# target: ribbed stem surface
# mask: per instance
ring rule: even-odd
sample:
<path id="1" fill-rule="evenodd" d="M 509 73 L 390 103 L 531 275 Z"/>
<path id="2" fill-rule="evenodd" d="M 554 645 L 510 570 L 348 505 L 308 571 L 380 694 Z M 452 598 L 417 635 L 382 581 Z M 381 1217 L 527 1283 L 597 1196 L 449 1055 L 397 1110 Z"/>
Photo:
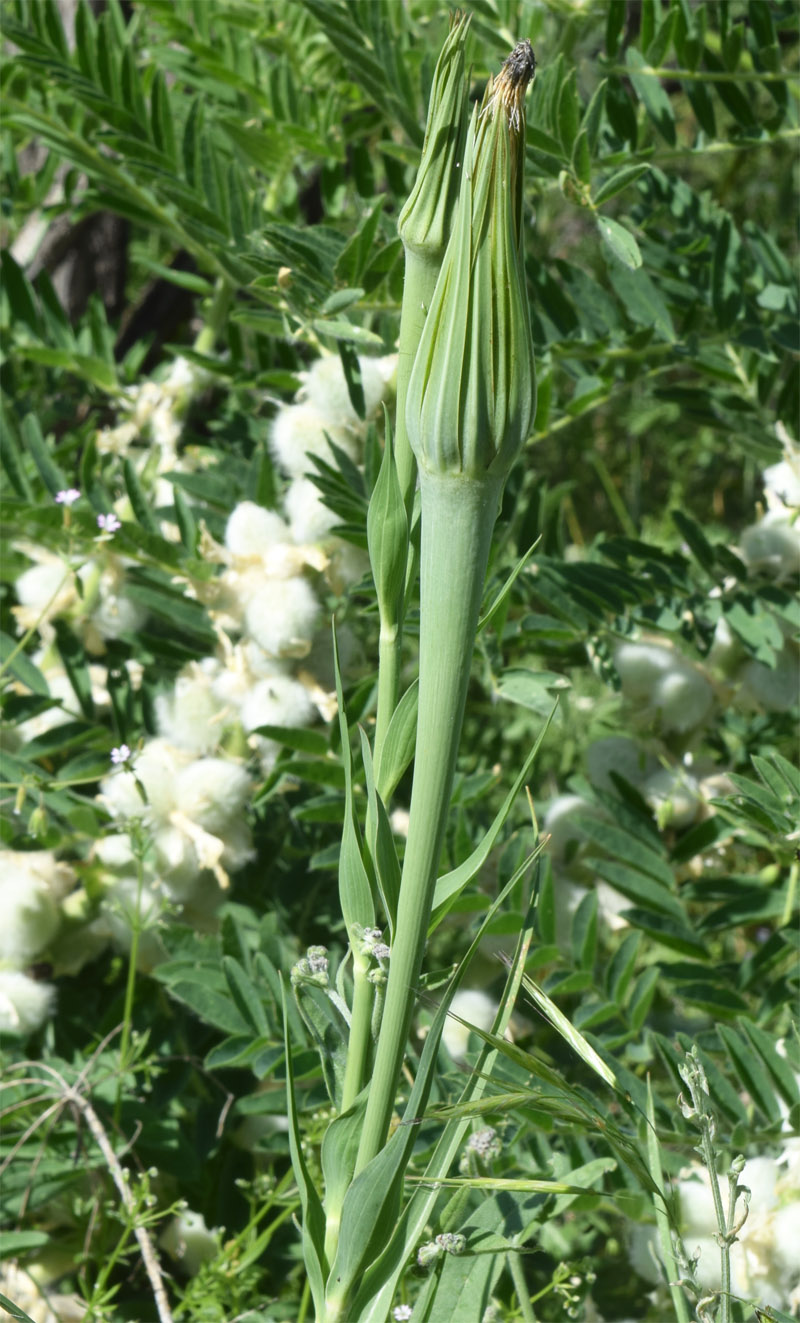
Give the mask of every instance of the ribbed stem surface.
<path id="1" fill-rule="evenodd" d="M 382 1024 L 356 1170 L 361 1170 L 386 1141 L 416 998 L 415 992 L 423 957 L 434 888 L 446 824 L 485 576 L 501 483 L 489 476 L 477 480 L 458 475 L 441 476 L 421 473 L 422 504 L 420 677 L 417 740 L 409 829 Z"/>

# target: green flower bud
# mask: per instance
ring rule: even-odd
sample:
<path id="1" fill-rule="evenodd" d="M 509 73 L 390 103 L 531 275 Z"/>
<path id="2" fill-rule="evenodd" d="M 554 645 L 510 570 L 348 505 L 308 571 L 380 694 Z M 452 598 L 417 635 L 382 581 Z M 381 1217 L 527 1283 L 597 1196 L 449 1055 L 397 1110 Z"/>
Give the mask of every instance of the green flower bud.
<path id="1" fill-rule="evenodd" d="M 466 91 L 464 49 L 470 21 L 469 17 L 457 12 L 451 19 L 451 29 L 437 62 L 431 92 L 424 145 L 415 184 L 398 220 L 398 232 L 406 250 L 425 255 L 436 261 L 441 261 L 451 230 L 459 189 L 461 162 L 466 130 Z"/>
<path id="2" fill-rule="evenodd" d="M 523 170 L 525 146 L 524 93 L 536 66 L 529 42 L 521 42 L 509 56 L 496 80 L 489 81 L 480 112 L 476 110 L 468 133 L 455 226 L 447 248 L 411 374 L 406 410 L 409 439 L 421 471 L 442 475 L 492 476 L 504 480 L 530 431 L 536 402 L 535 371 L 521 247 Z"/>

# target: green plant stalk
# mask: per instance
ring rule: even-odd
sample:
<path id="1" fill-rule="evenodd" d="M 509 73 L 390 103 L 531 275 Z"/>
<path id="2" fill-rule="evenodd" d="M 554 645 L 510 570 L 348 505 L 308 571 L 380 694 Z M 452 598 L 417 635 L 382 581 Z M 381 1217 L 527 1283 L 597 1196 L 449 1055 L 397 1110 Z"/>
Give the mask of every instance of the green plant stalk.
<path id="1" fill-rule="evenodd" d="M 123 1078 L 126 1069 L 130 1041 L 137 969 L 139 942 L 141 930 L 141 900 L 144 886 L 143 865 L 141 847 L 136 850 L 137 882 L 135 909 L 135 918 L 131 928 L 131 944 L 129 956 L 120 1043 L 120 1076 L 117 1087 L 114 1112 L 114 1124 L 119 1127 L 121 1116 Z"/>
<path id="2" fill-rule="evenodd" d="M 723 1205 L 712 1138 L 712 1118 L 706 1113 L 701 1113 L 698 1118 L 701 1131 L 701 1150 L 708 1173 L 719 1233 L 721 1271 L 720 1278 L 720 1323 L 731 1323 L 731 1301 L 730 1234 L 733 1223 L 732 1218 L 730 1226 Z"/>
<path id="3" fill-rule="evenodd" d="M 350 1030 L 345 1071 L 342 1087 L 341 1113 L 350 1108 L 366 1082 L 369 1051 L 372 1039 L 371 1032 L 374 996 L 374 987 L 368 978 L 370 963 L 354 951 L 353 995 Z"/>
<path id="4" fill-rule="evenodd" d="M 381 1150 L 388 1132 L 414 1007 L 452 786 L 478 619 L 495 518 L 504 475 L 442 475 L 421 472 L 422 507 L 420 677 L 417 746 L 407 843 L 385 1002 L 373 1076 L 356 1165 L 356 1174 Z"/>
<path id="5" fill-rule="evenodd" d="M 193 348 L 196 353 L 207 355 L 211 353 L 227 317 L 234 293 L 234 289 L 231 281 L 221 276 L 216 282 L 214 294 L 209 311 L 202 328 L 196 337 Z"/>
<path id="6" fill-rule="evenodd" d="M 524 1323 L 537 1323 L 536 1317 L 526 1282 L 520 1258 L 518 1253 L 512 1251 L 505 1256 Z"/>
<path id="7" fill-rule="evenodd" d="M 653 1201 L 662 1259 L 667 1275 L 675 1316 L 675 1323 L 690 1323 L 687 1303 L 683 1292 L 677 1281 L 679 1274 L 672 1243 L 668 1213 L 663 1197 L 659 1194 Z M 647 1116 L 646 1147 L 648 1170 L 660 1192 L 663 1188 L 663 1171 L 658 1136 L 655 1126 L 654 1103 L 649 1073 L 647 1083 Z"/>
<path id="8" fill-rule="evenodd" d="M 391 718 L 398 703 L 401 668 L 402 621 L 400 614 L 403 606 L 400 602 L 396 618 L 390 621 L 381 613 L 378 654 L 379 658 L 378 685 L 376 707 L 376 721 L 373 745 L 373 760 L 378 767 Z"/>

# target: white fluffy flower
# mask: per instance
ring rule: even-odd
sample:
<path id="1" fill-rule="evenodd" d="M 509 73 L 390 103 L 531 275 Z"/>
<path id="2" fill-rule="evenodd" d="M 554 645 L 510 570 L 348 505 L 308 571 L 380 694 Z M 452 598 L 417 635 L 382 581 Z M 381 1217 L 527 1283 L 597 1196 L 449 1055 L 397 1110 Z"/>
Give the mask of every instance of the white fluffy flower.
<path id="1" fill-rule="evenodd" d="M 300 727 L 311 724 L 317 712 L 310 692 L 300 681 L 288 675 L 276 675 L 258 681 L 244 699 L 240 711 L 240 716 L 244 730 L 251 732 L 262 726 Z M 260 735 L 251 735 L 249 742 L 257 754 L 263 773 L 268 774 L 274 766 L 280 749 L 278 742 Z"/>
<path id="2" fill-rule="evenodd" d="M 243 501 L 235 507 L 228 520 L 225 532 L 225 546 L 234 557 L 248 559 L 260 559 L 277 544 L 285 543 L 290 540 L 289 528 L 279 514 L 249 501 Z"/>
<path id="3" fill-rule="evenodd" d="M 355 428 L 332 421 L 311 404 L 300 403 L 283 406 L 273 420 L 270 436 L 270 445 L 277 463 L 289 477 L 296 478 L 315 470 L 310 456 L 316 456 L 331 464 L 336 464 L 329 442 L 331 441 L 354 461 L 360 458 L 361 439 Z"/>
<path id="4" fill-rule="evenodd" d="M 542 834 L 550 836 L 548 848 L 553 859 L 559 862 L 563 861 L 570 845 L 585 840 L 585 834 L 575 822 L 575 818 L 578 813 L 585 812 L 597 815 L 597 809 L 579 795 L 563 795 L 555 798 L 548 806 L 542 825 Z"/>
<path id="5" fill-rule="evenodd" d="M 203 1215 L 188 1209 L 175 1216 L 159 1239 L 159 1244 L 181 1267 L 189 1276 L 194 1276 L 203 1264 L 216 1257 L 220 1248 L 220 1234 L 218 1230 L 208 1228 Z"/>
<path id="6" fill-rule="evenodd" d="M 31 853 L 4 851 L 0 854 L 0 959 L 21 968 L 43 951 L 56 935 L 60 922 L 60 901 L 75 884 L 75 875 L 68 865 L 59 864 L 51 852 L 41 851 Z"/>
<path id="7" fill-rule="evenodd" d="M 757 523 L 744 530 L 739 541 L 743 557 L 751 568 L 781 581 L 795 578 L 800 572 L 800 524 L 791 521 L 786 511 L 771 510 Z"/>
<path id="8" fill-rule="evenodd" d="M 326 506 L 317 487 L 309 478 L 300 476 L 294 479 L 290 484 L 285 495 L 284 504 L 289 521 L 292 535 L 297 543 L 311 543 L 324 542 L 330 538 L 331 529 L 340 522 L 338 516 Z"/>
<path id="9" fill-rule="evenodd" d="M 658 642 L 622 643 L 615 652 L 615 663 L 621 680 L 623 695 L 634 703 L 642 704 L 658 713 L 664 730 L 684 733 L 696 727 L 707 717 L 713 702 L 713 693 L 710 683 L 701 671 L 675 650 Z"/>
<path id="10" fill-rule="evenodd" d="M 701 795 L 698 781 L 679 767 L 669 768 L 663 767 L 649 775 L 642 788 L 643 796 L 656 815 L 658 825 L 662 829 L 668 825 L 677 828 L 686 827 L 694 821 L 701 801 Z"/>
<path id="11" fill-rule="evenodd" d="M 784 512 L 788 509 L 800 510 L 800 447 L 789 436 L 782 424 L 777 423 L 776 431 L 784 447 L 784 456 L 782 461 L 766 469 L 763 474 L 766 501 L 769 509 Z"/>
<path id="12" fill-rule="evenodd" d="M 198 759 L 160 739 L 150 740 L 136 757 L 133 770 L 117 770 L 101 783 L 101 798 L 110 812 L 122 822 L 139 817 L 150 826 L 155 856 L 163 882 L 175 899 L 188 900 L 202 870 L 211 869 L 221 887 L 228 884 L 227 870 L 241 867 L 252 855 L 250 835 L 243 814 L 252 783 L 243 768 L 225 759 L 206 757 Z M 143 803 L 137 780 L 145 791 L 147 803 Z"/>
<path id="13" fill-rule="evenodd" d="M 55 1007 L 55 989 L 51 985 L 36 981 L 23 972 L 12 969 L 0 969 L 0 1031 L 21 1035 L 28 1035 L 38 1030 L 53 1014 Z"/>
<path id="14" fill-rule="evenodd" d="M 251 788 L 250 778 L 242 767 L 220 758 L 203 757 L 179 771 L 175 791 L 175 799 L 180 811 L 211 833 L 223 835 L 242 812 L 248 800 Z"/>
<path id="15" fill-rule="evenodd" d="M 214 691 L 214 682 L 222 668 L 216 659 L 209 658 L 190 663 L 177 678 L 170 693 L 157 696 L 155 709 L 159 735 L 180 748 L 198 754 L 211 752 L 219 742 L 225 715 L 225 704 Z"/>
<path id="16" fill-rule="evenodd" d="M 71 608 L 77 600 L 74 573 L 63 560 L 41 549 L 36 554 L 37 563 L 26 570 L 16 579 L 15 588 L 18 604 L 13 610 L 20 633 L 47 621 Z"/>
<path id="17" fill-rule="evenodd" d="M 276 656 L 303 656 L 308 652 L 320 607 L 319 603 L 309 583 L 300 576 L 290 579 L 266 581 L 250 599 L 245 607 L 245 624 L 249 635 L 269 654 Z"/>
<path id="18" fill-rule="evenodd" d="M 307 372 L 302 374 L 303 386 L 297 398 L 306 400 L 317 409 L 320 415 L 330 423 L 357 426 L 360 421 L 351 403 L 340 357 L 336 355 L 324 355 L 315 361 Z M 385 358 L 359 358 L 365 405 L 365 413 L 367 420 L 374 415 L 387 392 L 387 388 L 396 370 L 396 356 Z"/>
<path id="19" fill-rule="evenodd" d="M 242 725 L 248 732 L 265 725 L 293 727 L 309 725 L 315 715 L 313 704 L 307 690 L 302 683 L 290 676 L 276 675 L 258 681 L 247 695 L 240 709 Z"/>
<path id="20" fill-rule="evenodd" d="M 89 560 L 73 571 L 64 560 L 45 549 L 25 544 L 19 547 L 36 563 L 20 575 L 15 585 L 19 605 L 12 608 L 20 632 L 36 627 L 46 642 L 52 641 L 53 631 L 49 623 L 55 617 L 69 612 L 80 630 L 85 645 L 91 653 L 104 652 L 104 640 L 118 637 L 121 633 L 138 629 L 146 619 L 146 611 L 125 594 L 126 571 L 122 561 L 111 553 Z"/>

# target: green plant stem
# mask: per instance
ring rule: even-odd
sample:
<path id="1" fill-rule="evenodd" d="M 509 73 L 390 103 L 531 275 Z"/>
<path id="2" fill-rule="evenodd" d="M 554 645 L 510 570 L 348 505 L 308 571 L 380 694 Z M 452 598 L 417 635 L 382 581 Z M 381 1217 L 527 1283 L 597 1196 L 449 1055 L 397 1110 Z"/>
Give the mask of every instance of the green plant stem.
<path id="1" fill-rule="evenodd" d="M 678 1282 L 679 1273 L 675 1258 L 668 1214 L 666 1204 L 660 1192 L 663 1188 L 663 1172 L 658 1134 L 656 1129 L 654 1102 L 649 1073 L 647 1079 L 647 1141 L 646 1146 L 648 1169 L 659 1194 L 653 1196 L 653 1202 L 662 1260 L 667 1275 L 675 1316 L 675 1323 L 690 1323 L 686 1298 Z"/>
<path id="2" fill-rule="evenodd" d="M 114 1124 L 119 1127 L 121 1116 L 123 1079 L 125 1073 L 130 1041 L 137 968 L 139 941 L 141 926 L 141 900 L 143 889 L 143 865 L 141 850 L 136 850 L 137 884 L 134 921 L 131 928 L 131 945 L 128 965 L 120 1043 L 120 1074 L 117 1087 L 114 1111 Z"/>
<path id="3" fill-rule="evenodd" d="M 513 1251 L 507 1255 L 507 1263 L 524 1323 L 537 1323 L 519 1255 Z"/>
<path id="4" fill-rule="evenodd" d="M 421 473 L 422 510 L 420 680 L 416 754 L 408 836 L 382 1024 L 356 1167 L 356 1174 L 380 1151 L 387 1137 L 415 1002 L 415 992 L 423 957 L 458 748 L 477 624 L 501 482 L 494 478 L 471 479 L 461 475 L 437 476 Z"/>
<path id="5" fill-rule="evenodd" d="M 711 1118 L 706 1114 L 701 1114 L 698 1118 L 701 1129 L 701 1145 L 704 1163 L 708 1172 L 711 1191 L 714 1204 L 720 1240 L 721 1270 L 720 1303 L 720 1316 L 719 1323 L 730 1323 L 731 1315 L 730 1233 L 733 1223 L 729 1226 L 721 1195 L 711 1132 Z"/>
<path id="6" fill-rule="evenodd" d="M 392 622 L 382 618 L 380 623 L 379 650 L 378 688 L 376 710 L 376 721 L 373 745 L 373 759 L 376 767 L 380 766 L 380 760 L 390 721 L 398 702 L 401 666 L 401 642 L 402 626 L 399 617 Z M 402 610 L 402 602 L 397 611 Z"/>
<path id="7" fill-rule="evenodd" d="M 229 280 L 221 277 L 216 281 L 213 299 L 204 325 L 195 340 L 193 348 L 196 353 L 207 355 L 211 353 L 224 325 L 233 298 L 234 290 Z"/>
<path id="8" fill-rule="evenodd" d="M 373 984 L 368 980 L 369 962 L 356 955 L 354 959 L 354 980 L 350 1030 L 345 1071 L 342 1088 L 341 1113 L 350 1107 L 365 1084 L 369 1050 L 372 1039 L 371 1030 L 374 995 Z"/>

